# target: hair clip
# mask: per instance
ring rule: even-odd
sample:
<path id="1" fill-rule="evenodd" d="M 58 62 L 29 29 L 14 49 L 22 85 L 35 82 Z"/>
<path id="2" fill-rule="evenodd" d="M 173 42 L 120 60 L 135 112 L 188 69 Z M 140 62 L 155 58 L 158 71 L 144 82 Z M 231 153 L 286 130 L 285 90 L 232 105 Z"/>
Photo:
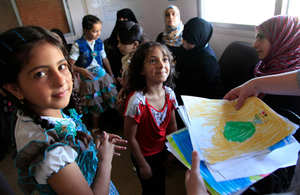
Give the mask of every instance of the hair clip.
<path id="1" fill-rule="evenodd" d="M 1 62 L 5 64 L 8 64 L 6 62 L 0 59 Z"/>
<path id="2" fill-rule="evenodd" d="M 12 52 L 13 52 L 13 50 L 3 42 L 1 40 L 1 43 L 5 46 Z"/>
<path id="3" fill-rule="evenodd" d="M 19 34 L 14 30 L 15 33 L 25 42 L 27 41 Z"/>

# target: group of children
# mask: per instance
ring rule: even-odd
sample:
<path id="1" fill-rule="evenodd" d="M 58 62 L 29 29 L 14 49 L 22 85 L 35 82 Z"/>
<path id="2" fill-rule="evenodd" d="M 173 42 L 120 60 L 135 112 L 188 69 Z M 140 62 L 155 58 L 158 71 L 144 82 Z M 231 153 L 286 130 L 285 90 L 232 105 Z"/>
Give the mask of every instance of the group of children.
<path id="1" fill-rule="evenodd" d="M 166 46 L 155 42 L 146 42 L 143 30 L 137 23 L 127 22 L 121 25 L 118 32 L 118 48 L 124 56 L 121 77 L 115 78 L 106 55 L 103 42 L 99 38 L 101 31 L 101 22 L 96 16 L 88 15 L 82 19 L 83 36 L 74 43 L 69 55 L 61 41 L 51 32 L 43 28 L 35 26 L 25 26 L 12 29 L 0 34 L 0 85 L 6 94 L 13 100 L 16 110 L 13 115 L 13 133 L 17 151 L 15 159 L 15 164 L 19 172 L 18 185 L 25 194 L 30 194 L 37 190 L 43 194 L 119 194 L 110 179 L 111 166 L 113 155 L 120 156 L 115 150 L 126 150 L 122 145 L 128 143 L 119 136 L 100 131 L 99 116 L 109 108 L 117 108 L 124 117 L 124 134 L 127 139 L 133 162 L 142 185 L 143 194 L 165 194 L 165 166 L 175 158 L 167 150 L 165 145 L 166 135 L 177 130 L 175 115 L 177 104 L 176 97 L 172 89 L 175 67 L 171 53 Z M 72 72 L 79 72 L 81 81 L 79 89 L 80 98 L 75 98 L 72 77 Z M 92 113 L 94 129 L 89 132 L 81 120 L 82 113 Z M 63 109 L 69 105 L 70 99 L 74 101 L 76 108 L 68 110 L 68 116 Z M 117 80 L 123 85 L 119 97 L 115 84 Z M 83 108 L 77 106 L 80 100 Z M 95 135 L 94 140 L 91 133 Z"/>

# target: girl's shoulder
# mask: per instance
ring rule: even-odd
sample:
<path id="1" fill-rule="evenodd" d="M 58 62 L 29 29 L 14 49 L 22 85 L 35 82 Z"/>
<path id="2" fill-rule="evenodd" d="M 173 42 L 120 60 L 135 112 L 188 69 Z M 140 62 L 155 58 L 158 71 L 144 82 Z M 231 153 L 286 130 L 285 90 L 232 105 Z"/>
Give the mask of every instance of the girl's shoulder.
<path id="1" fill-rule="evenodd" d="M 171 100 L 176 100 L 176 96 L 175 93 L 172 88 L 168 87 L 169 86 L 164 86 L 165 92 L 166 92 L 166 96 Z"/>
<path id="2" fill-rule="evenodd" d="M 140 103 L 144 105 L 146 104 L 146 97 L 143 93 L 142 91 L 134 91 L 132 92 L 131 92 L 128 96 L 127 100 L 128 104 L 133 105 L 139 105 Z"/>
<path id="3" fill-rule="evenodd" d="M 175 109 L 178 108 L 178 104 L 175 93 L 174 92 L 170 87 L 164 86 L 164 88 L 166 92 L 166 96 L 167 98 L 171 103 Z"/>
<path id="4" fill-rule="evenodd" d="M 146 98 L 142 91 L 132 91 L 128 96 L 126 101 L 125 108 L 124 116 L 128 116 L 133 117 L 140 114 L 140 105 L 146 105 Z"/>

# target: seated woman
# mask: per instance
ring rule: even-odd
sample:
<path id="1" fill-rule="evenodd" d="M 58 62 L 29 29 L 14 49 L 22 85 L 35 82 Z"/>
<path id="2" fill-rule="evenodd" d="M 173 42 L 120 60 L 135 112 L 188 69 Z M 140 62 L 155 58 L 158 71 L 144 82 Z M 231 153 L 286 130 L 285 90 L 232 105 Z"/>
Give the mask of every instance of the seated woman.
<path id="1" fill-rule="evenodd" d="M 171 50 L 172 54 L 176 61 L 176 56 L 178 55 L 179 51 L 182 47 L 182 35 L 183 27 L 184 27 L 182 22 L 180 19 L 180 10 L 174 5 L 169 5 L 165 11 L 164 12 L 164 17 L 165 29 L 163 32 L 159 34 L 156 40 L 158 42 L 166 45 Z"/>
<path id="2" fill-rule="evenodd" d="M 178 56 L 176 69 L 179 74 L 176 84 L 177 90 L 175 90 L 177 96 L 182 95 L 188 95 L 209 98 L 219 98 L 221 99 L 224 95 L 225 91 L 221 82 L 220 77 L 220 68 L 218 64 L 217 59 L 213 50 L 208 43 L 213 33 L 213 27 L 211 23 L 201 18 L 196 17 L 191 19 L 185 24 L 183 32 L 183 50 L 181 50 Z M 178 101 L 182 98 L 178 97 Z"/>
<path id="3" fill-rule="evenodd" d="M 300 69 L 300 20 L 296 17 L 280 15 L 281 16 L 275 16 L 265 21 L 256 27 L 256 39 L 253 45 L 257 52 L 258 56 L 261 61 L 255 66 L 254 71 L 254 76 L 257 77 L 282 73 Z M 269 106 L 275 110 L 279 108 L 288 109 L 294 112 L 300 116 L 300 96 L 292 96 L 270 95 L 260 94 L 259 97 Z"/>
<path id="4" fill-rule="evenodd" d="M 125 8 L 120 10 L 117 13 L 117 18 L 114 29 L 113 30 L 110 36 L 108 41 L 108 45 L 105 45 L 107 52 L 106 50 L 108 60 L 109 60 L 111 67 L 112 70 L 115 77 L 116 78 L 121 76 L 120 70 L 122 69 L 122 65 L 121 60 L 123 56 L 119 50 L 117 46 L 118 46 L 117 33 L 119 26 L 127 21 L 131 21 L 137 23 L 139 23 L 138 22 L 134 14 L 131 9 Z"/>

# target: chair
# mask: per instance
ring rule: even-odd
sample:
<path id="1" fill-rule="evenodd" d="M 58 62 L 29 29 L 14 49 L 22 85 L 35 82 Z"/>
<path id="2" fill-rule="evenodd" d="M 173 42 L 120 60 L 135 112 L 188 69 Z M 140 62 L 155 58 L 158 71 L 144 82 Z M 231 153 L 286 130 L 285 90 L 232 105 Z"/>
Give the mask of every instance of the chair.
<path id="1" fill-rule="evenodd" d="M 294 112 L 284 108 L 274 108 L 274 111 L 284 117 L 288 119 L 294 123 L 298 125 L 300 125 L 300 117 L 295 113 Z M 296 140 L 300 143 L 300 130 L 298 129 L 300 129 L 299 127 L 293 135 Z"/>
<path id="2" fill-rule="evenodd" d="M 235 41 L 228 45 L 221 56 L 218 62 L 220 67 L 220 71 L 221 77 L 222 82 L 226 91 L 227 92 L 232 89 L 242 84 L 250 79 L 253 73 L 254 67 L 259 61 L 258 56 L 255 49 L 253 48 L 251 44 L 238 41 Z"/>

